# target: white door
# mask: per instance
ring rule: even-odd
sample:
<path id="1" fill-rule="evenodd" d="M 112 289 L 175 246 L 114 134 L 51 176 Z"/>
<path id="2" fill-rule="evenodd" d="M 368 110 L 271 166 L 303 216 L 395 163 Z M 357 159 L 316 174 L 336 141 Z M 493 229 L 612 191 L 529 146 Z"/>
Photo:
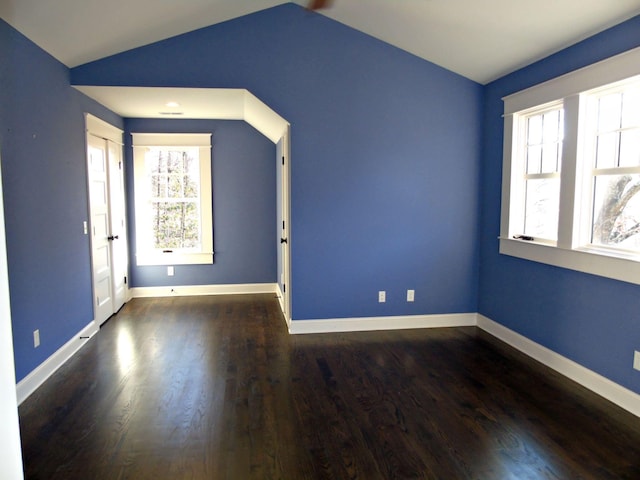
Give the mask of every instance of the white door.
<path id="1" fill-rule="evenodd" d="M 0 173 L 0 366 L 0 417 L 0 465 L 0 478 L 19 480 L 24 479 L 23 472 L 16 389 L 13 340 L 11 322 L 10 299 L 6 245 L 1 172 Z"/>
<path id="2" fill-rule="evenodd" d="M 90 207 L 90 225 L 92 260 L 94 300 L 94 320 L 100 325 L 106 321 L 114 312 L 113 307 L 112 264 L 109 206 L 108 159 L 106 141 L 89 133 L 87 137 L 88 147 L 88 176 Z"/>
<path id="3" fill-rule="evenodd" d="M 280 244 L 281 251 L 280 254 L 282 264 L 281 268 L 282 300 L 282 309 L 286 320 L 290 321 L 290 266 L 289 261 L 290 245 L 289 182 L 290 163 L 289 159 L 290 155 L 290 151 L 289 126 L 282 139 L 282 159 L 280 200 L 282 205 L 281 210 L 282 219 L 279 225 L 281 229 Z"/>
<path id="4" fill-rule="evenodd" d="M 124 173 L 122 158 L 122 146 L 110 140 L 107 140 L 108 163 L 110 228 L 112 268 L 112 289 L 113 311 L 117 312 L 127 300 L 128 251 L 127 246 L 126 211 Z"/>
<path id="5" fill-rule="evenodd" d="M 124 173 L 122 158 L 122 132 L 114 127 L 94 117 L 87 115 L 87 153 L 92 269 L 94 301 L 94 319 L 100 326 L 113 314 L 117 312 L 127 300 L 128 292 L 127 280 L 128 262 Z"/>

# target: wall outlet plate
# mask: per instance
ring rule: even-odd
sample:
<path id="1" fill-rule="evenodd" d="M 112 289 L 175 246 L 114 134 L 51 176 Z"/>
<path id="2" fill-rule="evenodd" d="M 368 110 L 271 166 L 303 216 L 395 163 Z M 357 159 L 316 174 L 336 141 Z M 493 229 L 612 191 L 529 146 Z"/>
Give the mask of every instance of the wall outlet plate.
<path id="1" fill-rule="evenodd" d="M 407 302 L 413 302 L 415 298 L 415 291 L 416 290 L 411 289 L 407 290 L 407 298 L 406 296 Z"/>
<path id="2" fill-rule="evenodd" d="M 633 368 L 640 371 L 640 351 L 635 351 L 634 353 L 634 357 Z"/>
<path id="3" fill-rule="evenodd" d="M 383 303 L 386 302 L 386 291 L 379 291 L 378 294 L 378 301 L 379 303 Z"/>
<path id="4" fill-rule="evenodd" d="M 174 274 L 174 267 L 172 266 L 168 266 L 167 269 L 167 275 L 169 276 L 173 276 Z"/>
<path id="5" fill-rule="evenodd" d="M 39 329 L 35 329 L 33 333 L 34 347 L 35 348 L 39 347 L 40 343 L 40 336 Z"/>

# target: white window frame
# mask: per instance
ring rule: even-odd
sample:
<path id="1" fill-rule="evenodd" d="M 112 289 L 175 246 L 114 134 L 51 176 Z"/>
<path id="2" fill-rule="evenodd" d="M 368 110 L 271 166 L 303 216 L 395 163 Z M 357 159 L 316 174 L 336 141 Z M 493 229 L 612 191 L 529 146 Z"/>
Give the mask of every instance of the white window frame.
<path id="1" fill-rule="evenodd" d="M 518 120 L 518 131 L 514 133 L 516 139 L 512 151 L 514 168 L 511 183 L 511 190 L 514 194 L 510 198 L 511 205 L 509 222 L 515 235 L 530 235 L 527 231 L 519 226 L 525 226 L 526 208 L 526 194 L 528 181 L 542 179 L 561 179 L 561 161 L 558 169 L 554 172 L 536 173 L 527 173 L 528 162 L 527 157 L 527 125 L 530 118 L 563 108 L 561 100 L 516 113 Z M 556 238 L 538 238 L 539 243 L 556 245 Z"/>
<path id="2" fill-rule="evenodd" d="M 504 141 L 501 220 L 499 243 L 499 252 L 503 254 L 632 283 L 640 285 L 640 254 L 598 247 L 589 244 L 590 232 L 586 233 L 586 226 L 590 221 L 582 204 L 589 192 L 585 191 L 585 169 L 591 170 L 583 159 L 585 147 L 584 126 L 580 124 L 581 119 L 580 112 L 587 108 L 588 93 L 605 86 L 640 78 L 640 47 L 626 52 L 503 98 L 504 104 Z M 561 172 L 560 205 L 557 242 L 533 241 L 512 238 L 522 233 L 514 230 L 516 224 L 514 220 L 518 206 L 517 193 L 518 184 L 522 179 L 517 167 L 511 163 L 516 161 L 518 114 L 555 102 L 563 104 L 565 122 Z"/>
<path id="3" fill-rule="evenodd" d="M 151 265 L 212 264 L 214 255 L 213 244 L 212 200 L 211 171 L 211 134 L 184 134 L 132 133 L 134 168 L 134 177 L 136 232 L 136 264 L 140 266 Z M 201 246 L 198 251 L 186 251 L 176 250 L 169 252 L 165 252 L 152 248 L 152 240 L 151 229 L 144 221 L 148 214 L 145 207 L 148 203 L 148 199 L 142 187 L 148 180 L 145 164 L 145 154 L 149 147 L 197 147 L 199 151 L 200 177 L 200 204 Z"/>

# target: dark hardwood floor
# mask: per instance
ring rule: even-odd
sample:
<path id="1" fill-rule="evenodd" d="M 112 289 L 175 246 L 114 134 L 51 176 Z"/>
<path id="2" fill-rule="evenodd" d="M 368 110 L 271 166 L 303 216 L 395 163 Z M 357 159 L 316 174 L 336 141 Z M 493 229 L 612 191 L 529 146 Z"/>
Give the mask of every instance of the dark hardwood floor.
<path id="1" fill-rule="evenodd" d="M 395 479 L 640 479 L 640 420 L 475 328 L 440 329 L 289 336 L 273 295 L 133 299 L 97 335 L 19 407 L 25 471 L 27 479 L 155 479 Z"/>

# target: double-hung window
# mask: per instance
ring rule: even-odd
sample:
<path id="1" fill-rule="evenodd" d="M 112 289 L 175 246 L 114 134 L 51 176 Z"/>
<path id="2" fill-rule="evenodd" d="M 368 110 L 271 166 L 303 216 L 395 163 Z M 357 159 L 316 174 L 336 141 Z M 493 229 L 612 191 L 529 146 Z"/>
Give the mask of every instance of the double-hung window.
<path id="1" fill-rule="evenodd" d="M 625 53 L 504 98 L 505 114 L 502 208 L 500 243 L 500 253 L 630 282 L 640 284 L 640 47 Z"/>
<path id="2" fill-rule="evenodd" d="M 211 183 L 211 134 L 159 134 L 133 133 L 136 245 L 136 263 L 140 265 L 210 264 L 213 260 L 212 200 Z"/>
<path id="3" fill-rule="evenodd" d="M 563 105 L 554 104 L 522 114 L 518 143 L 521 147 L 518 152 L 517 168 L 522 169 L 519 173 L 522 183 L 519 187 L 520 207 L 514 210 L 514 222 L 518 223 L 517 230 L 521 231 L 523 236 L 533 237 L 549 242 L 555 242 L 557 238 L 560 186 L 560 176 L 563 130 Z"/>
<path id="4" fill-rule="evenodd" d="M 598 91 L 590 95 L 587 101 L 587 125 L 585 157 L 590 167 L 587 180 L 593 191 L 588 199 L 592 204 L 591 217 L 589 221 L 590 242 L 594 245 L 622 251 L 640 252 L 640 79 L 636 81 Z"/>

